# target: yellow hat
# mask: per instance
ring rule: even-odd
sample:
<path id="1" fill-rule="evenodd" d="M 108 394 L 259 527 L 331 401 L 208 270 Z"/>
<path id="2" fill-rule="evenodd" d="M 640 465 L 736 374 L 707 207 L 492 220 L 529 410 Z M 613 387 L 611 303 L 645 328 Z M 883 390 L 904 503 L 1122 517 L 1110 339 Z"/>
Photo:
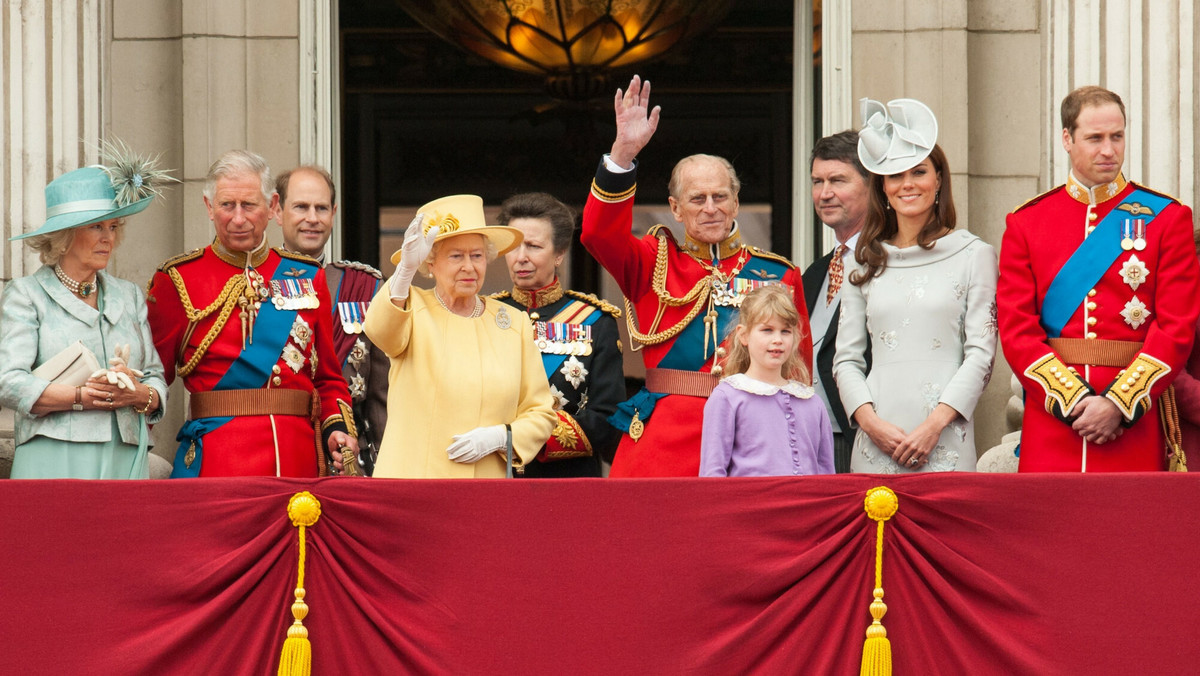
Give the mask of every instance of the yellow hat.
<path id="1" fill-rule="evenodd" d="M 425 204 L 417 211 L 425 215 L 423 230 L 426 234 L 433 228 L 439 228 L 440 232 L 435 239 L 435 243 L 460 235 L 473 234 L 482 235 L 491 241 L 497 250 L 497 255 L 503 255 L 523 242 L 523 233 L 518 229 L 506 226 L 486 224 L 482 197 L 464 194 L 444 197 Z M 397 250 L 392 254 L 390 259 L 393 264 L 398 264 L 403 250 Z"/>

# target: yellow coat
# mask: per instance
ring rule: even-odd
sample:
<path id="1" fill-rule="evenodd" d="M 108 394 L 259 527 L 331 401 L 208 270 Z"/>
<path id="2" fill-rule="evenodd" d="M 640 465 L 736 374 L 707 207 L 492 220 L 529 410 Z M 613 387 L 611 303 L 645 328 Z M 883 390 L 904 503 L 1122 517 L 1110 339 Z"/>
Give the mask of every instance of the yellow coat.
<path id="1" fill-rule="evenodd" d="M 486 299 L 482 316 L 473 319 L 458 316 L 441 307 L 431 291 L 412 287 L 406 310 L 392 304 L 388 287 L 385 283 L 369 306 L 364 325 L 365 333 L 390 359 L 387 425 L 373 476 L 385 478 L 481 478 L 506 476 L 504 452 L 492 453 L 473 465 L 449 461 L 446 451 L 454 436 L 478 427 L 511 423 L 515 466 L 533 459 L 551 434 L 555 423 L 552 397 L 527 315 L 493 299 Z"/>

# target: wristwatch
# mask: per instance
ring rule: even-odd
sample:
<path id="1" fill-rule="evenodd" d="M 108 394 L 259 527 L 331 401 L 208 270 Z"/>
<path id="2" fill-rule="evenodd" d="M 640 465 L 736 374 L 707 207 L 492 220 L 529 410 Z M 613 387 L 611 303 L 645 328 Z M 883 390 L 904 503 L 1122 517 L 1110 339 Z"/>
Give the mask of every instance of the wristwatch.
<path id="1" fill-rule="evenodd" d="M 84 411 L 84 406 L 82 400 L 81 385 L 76 387 L 75 401 L 72 405 L 72 410 L 77 411 Z"/>

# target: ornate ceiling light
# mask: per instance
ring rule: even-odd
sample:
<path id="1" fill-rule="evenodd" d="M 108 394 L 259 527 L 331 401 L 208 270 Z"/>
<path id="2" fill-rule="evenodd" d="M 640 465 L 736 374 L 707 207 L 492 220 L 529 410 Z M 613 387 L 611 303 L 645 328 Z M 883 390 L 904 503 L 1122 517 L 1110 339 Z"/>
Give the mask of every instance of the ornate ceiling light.
<path id="1" fill-rule="evenodd" d="M 496 63 L 515 70 L 544 75 L 547 92 L 559 99 L 582 100 L 612 94 L 611 69 L 629 66 L 658 56 L 682 41 L 706 30 L 724 17 L 733 0 L 397 0 L 419 22 L 439 36 Z"/>

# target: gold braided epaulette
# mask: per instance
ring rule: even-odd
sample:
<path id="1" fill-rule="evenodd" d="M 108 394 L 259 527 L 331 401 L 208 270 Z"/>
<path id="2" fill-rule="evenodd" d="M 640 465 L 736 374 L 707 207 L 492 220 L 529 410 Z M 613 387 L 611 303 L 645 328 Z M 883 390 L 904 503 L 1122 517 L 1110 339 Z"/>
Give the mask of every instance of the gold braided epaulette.
<path id="1" fill-rule="evenodd" d="M 203 256 L 204 248 L 196 248 L 190 251 L 180 254 L 170 258 L 165 261 L 159 266 L 158 271 L 166 273 L 169 269 Z"/>
<path id="2" fill-rule="evenodd" d="M 622 311 L 618 308 L 592 293 L 586 293 L 574 290 L 566 289 L 565 293 L 570 296 L 588 303 L 594 306 L 618 319 L 622 316 Z M 509 292 L 503 292 L 506 296 Z"/>
<path id="3" fill-rule="evenodd" d="M 1148 187 L 1142 184 L 1136 182 L 1130 181 L 1136 188 L 1168 199 L 1177 204 L 1182 203 L 1177 198 L 1167 193 L 1154 189 Z"/>
<path id="4" fill-rule="evenodd" d="M 289 251 L 281 247 L 273 247 L 273 250 L 283 258 L 295 260 L 320 267 L 320 263 L 313 257 L 300 253 Z"/>
<path id="5" fill-rule="evenodd" d="M 486 297 L 499 300 L 512 296 L 510 290 L 504 290 L 489 295 Z"/>
<path id="6" fill-rule="evenodd" d="M 669 240 L 678 247 L 678 241 L 669 227 L 663 224 L 656 224 L 650 228 L 647 232 L 648 235 L 662 239 L 664 238 Z"/>
<path id="7" fill-rule="evenodd" d="M 754 256 L 763 258 L 777 262 L 785 265 L 788 269 L 793 270 L 797 269 L 796 265 L 789 259 L 785 257 L 766 250 L 761 249 L 756 246 L 749 246 L 747 247 Z"/>
<path id="8" fill-rule="evenodd" d="M 378 279 L 384 279 L 381 271 L 367 264 L 355 261 L 341 260 L 330 264 L 335 267 L 343 269 L 351 269 L 366 273 Z"/>
<path id="9" fill-rule="evenodd" d="M 1055 192 L 1064 188 L 1066 184 L 1061 184 L 1027 200 L 1013 209 L 1010 213 L 1014 213 L 1035 204 L 1047 196 Z"/>

